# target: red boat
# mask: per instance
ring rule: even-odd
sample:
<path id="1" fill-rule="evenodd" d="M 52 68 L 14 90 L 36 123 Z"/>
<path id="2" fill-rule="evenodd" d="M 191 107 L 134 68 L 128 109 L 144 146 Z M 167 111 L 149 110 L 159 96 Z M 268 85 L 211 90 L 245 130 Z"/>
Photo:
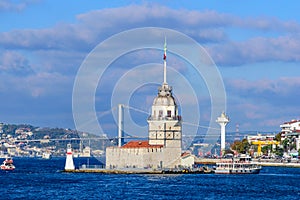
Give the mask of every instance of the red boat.
<path id="1" fill-rule="evenodd" d="M 15 169 L 15 165 L 14 167 L 12 158 L 8 157 L 3 161 L 3 163 L 1 165 L 1 170 L 3 170 L 10 171 Z"/>

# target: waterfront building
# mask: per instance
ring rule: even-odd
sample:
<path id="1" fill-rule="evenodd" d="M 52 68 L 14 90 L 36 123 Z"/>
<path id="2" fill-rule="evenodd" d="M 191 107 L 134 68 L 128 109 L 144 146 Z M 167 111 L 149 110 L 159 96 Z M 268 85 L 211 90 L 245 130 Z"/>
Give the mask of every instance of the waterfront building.
<path id="1" fill-rule="evenodd" d="M 249 144 L 250 143 L 256 141 L 273 141 L 275 140 L 275 136 L 277 135 L 273 134 L 263 135 L 258 133 L 257 135 L 247 135 L 246 138 Z"/>
<path id="2" fill-rule="evenodd" d="M 280 125 L 281 131 L 281 141 L 286 140 L 284 139 L 288 139 L 292 142 L 295 142 L 296 144 L 296 150 L 298 151 L 300 148 L 300 120 L 291 120 L 291 121 L 283 123 L 284 124 Z"/>
<path id="3" fill-rule="evenodd" d="M 183 165 L 182 164 L 190 166 L 194 163 L 192 158 L 187 159 L 187 155 L 184 155 L 182 160 L 182 119 L 178 112 L 178 107 L 172 93 L 172 87 L 168 85 L 167 80 L 166 57 L 167 48 L 165 42 L 164 50 L 163 81 L 162 85 L 158 89 L 158 93 L 153 102 L 151 113 L 147 121 L 148 123 L 148 140 L 144 141 L 131 141 L 124 145 L 120 145 L 116 147 L 108 147 L 106 150 L 106 168 L 110 169 L 115 168 L 121 169 L 122 168 L 175 168 Z"/>
<path id="4" fill-rule="evenodd" d="M 194 167 L 195 161 L 195 155 L 194 155 L 189 152 L 184 152 L 183 154 L 182 152 L 181 159 L 181 166 L 185 168 L 185 167 L 189 167 L 190 168 Z"/>
<path id="5" fill-rule="evenodd" d="M 280 125 L 281 131 L 281 138 L 284 139 L 288 137 L 293 135 L 297 135 L 297 137 L 300 133 L 300 120 L 292 120 L 288 122 L 286 122 Z"/>

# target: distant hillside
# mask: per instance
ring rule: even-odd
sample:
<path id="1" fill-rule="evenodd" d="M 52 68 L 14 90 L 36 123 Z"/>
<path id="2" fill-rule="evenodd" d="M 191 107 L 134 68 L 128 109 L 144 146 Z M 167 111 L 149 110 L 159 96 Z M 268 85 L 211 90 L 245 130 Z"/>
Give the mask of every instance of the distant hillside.
<path id="1" fill-rule="evenodd" d="M 107 146 L 111 146 L 112 142 L 105 137 L 91 134 L 69 129 L 57 128 L 50 128 L 46 127 L 42 128 L 26 124 L 21 124 L 17 125 L 13 124 L 6 124 L 0 123 L 0 133 L 1 139 L 0 150 L 3 152 L 7 152 L 7 148 L 15 146 L 17 150 L 21 152 L 24 151 L 29 154 L 35 149 L 42 149 L 42 151 L 50 150 L 58 155 L 64 155 L 67 144 L 71 143 L 73 149 L 77 150 L 89 146 L 93 150 L 97 150 L 104 151 Z"/>

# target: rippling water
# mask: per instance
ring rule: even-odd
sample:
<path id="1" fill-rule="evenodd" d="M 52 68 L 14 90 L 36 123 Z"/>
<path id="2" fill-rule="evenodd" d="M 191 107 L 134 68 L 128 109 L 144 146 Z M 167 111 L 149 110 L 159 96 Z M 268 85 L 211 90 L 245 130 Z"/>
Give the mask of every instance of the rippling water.
<path id="1" fill-rule="evenodd" d="M 77 173 L 64 173 L 60 171 L 64 168 L 65 158 L 54 158 L 50 160 L 45 160 L 30 158 L 14 158 L 16 170 L 12 172 L 7 172 L 1 171 L 1 184 L 0 191 L 1 199 L 290 199 L 300 199 L 300 189 L 299 185 L 300 177 L 300 168 L 286 168 L 264 167 L 259 175 L 233 175 L 199 174 L 167 175 L 125 175 L 103 174 Z M 86 159 L 75 159 L 75 165 L 86 163 Z M 96 164 L 97 160 L 89 160 L 90 164 Z"/>

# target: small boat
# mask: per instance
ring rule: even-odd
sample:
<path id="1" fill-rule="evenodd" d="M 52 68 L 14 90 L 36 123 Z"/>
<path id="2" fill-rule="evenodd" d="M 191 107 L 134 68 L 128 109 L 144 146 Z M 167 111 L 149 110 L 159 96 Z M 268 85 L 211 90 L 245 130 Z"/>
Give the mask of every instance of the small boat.
<path id="1" fill-rule="evenodd" d="M 3 170 L 10 171 L 15 169 L 15 166 L 13 165 L 13 161 L 11 157 L 6 157 L 6 158 L 1 165 L 1 170 Z"/>
<path id="2" fill-rule="evenodd" d="M 261 166 L 251 160 L 253 159 L 248 155 L 242 155 L 238 157 L 234 157 L 231 159 L 227 159 L 221 160 L 221 161 L 216 163 L 215 172 L 217 174 L 257 174 L 260 172 L 261 168 Z"/>

